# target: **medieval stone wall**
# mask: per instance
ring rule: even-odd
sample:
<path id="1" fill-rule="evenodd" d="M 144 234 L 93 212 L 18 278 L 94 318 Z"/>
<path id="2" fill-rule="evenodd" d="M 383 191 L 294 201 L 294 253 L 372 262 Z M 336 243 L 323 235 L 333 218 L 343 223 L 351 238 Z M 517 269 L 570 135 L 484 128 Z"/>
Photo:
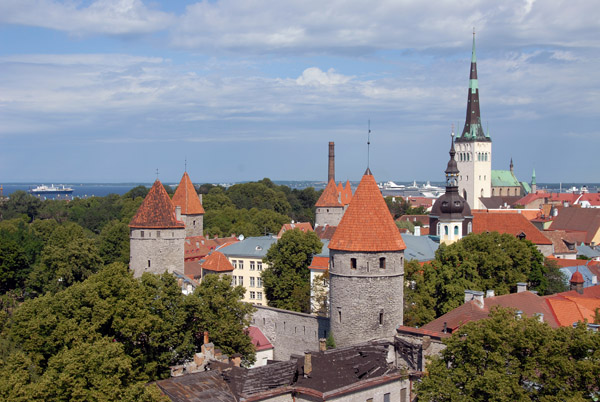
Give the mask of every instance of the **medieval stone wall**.
<path id="1" fill-rule="evenodd" d="M 403 319 L 404 261 L 404 251 L 388 252 L 374 252 L 364 253 L 330 250 L 330 254 L 333 260 L 330 270 L 330 325 L 337 348 L 375 339 L 392 339 L 398 326 L 402 325 Z M 380 269 L 380 258 L 385 258 L 384 267 Z"/>
<path id="2" fill-rule="evenodd" d="M 185 233 L 186 231 L 185 237 L 203 236 L 203 214 L 198 214 L 196 215 L 181 215 L 181 218 L 185 225 Z"/>
<path id="3" fill-rule="evenodd" d="M 329 334 L 329 319 L 325 317 L 319 317 L 311 315 L 264 306 L 254 306 L 258 309 L 253 316 L 252 321 L 252 325 L 258 327 L 269 340 L 274 347 L 274 360 L 288 360 L 292 354 L 302 354 L 307 351 L 314 351 L 319 350 L 319 338 L 326 338 Z"/>
<path id="4" fill-rule="evenodd" d="M 166 272 L 172 272 L 176 270 L 183 273 L 184 263 L 184 247 L 185 231 L 183 228 L 179 229 L 136 229 L 130 229 L 130 268 L 133 272 L 135 277 L 139 277 L 145 272 L 160 274 Z"/>
<path id="5" fill-rule="evenodd" d="M 332 226 L 338 226 L 338 225 L 342 218 L 344 213 L 344 207 L 320 207 L 316 208 L 316 215 L 315 222 L 316 226 L 323 226 L 327 225 Z"/>

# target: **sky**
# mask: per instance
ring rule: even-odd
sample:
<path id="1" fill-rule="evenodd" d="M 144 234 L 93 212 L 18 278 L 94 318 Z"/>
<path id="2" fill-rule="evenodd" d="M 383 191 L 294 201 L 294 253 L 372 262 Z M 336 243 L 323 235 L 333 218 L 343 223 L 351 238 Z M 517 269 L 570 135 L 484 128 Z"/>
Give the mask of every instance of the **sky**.
<path id="1" fill-rule="evenodd" d="M 194 183 L 257 180 L 268 177 L 274 180 L 327 180 L 328 141 L 335 141 L 337 180 L 359 180 L 368 164 L 377 181 L 443 181 L 452 129 L 463 132 L 473 35 L 475 30 L 482 121 L 493 140 L 492 169 L 507 169 L 512 157 L 518 179 L 529 182 L 534 168 L 539 182 L 600 182 L 598 156 L 600 143 L 600 8 L 593 0 L 542 0 L 464 1 L 381 0 L 376 2 L 329 0 L 213 0 L 209 1 L 141 0 L 0 0 L 0 182 L 152 182 L 157 174 L 163 182 L 178 182 L 186 167 Z"/>

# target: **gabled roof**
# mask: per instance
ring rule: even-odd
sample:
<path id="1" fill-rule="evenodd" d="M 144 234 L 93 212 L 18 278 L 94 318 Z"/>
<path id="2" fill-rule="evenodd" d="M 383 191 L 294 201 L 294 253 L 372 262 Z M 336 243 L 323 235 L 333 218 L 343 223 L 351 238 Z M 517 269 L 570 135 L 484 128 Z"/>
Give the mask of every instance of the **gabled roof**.
<path id="1" fill-rule="evenodd" d="M 135 215 L 130 222 L 129 227 L 134 228 L 162 229 L 173 228 L 184 228 L 183 222 L 177 220 L 175 214 L 175 209 L 168 194 L 159 180 L 156 180 Z"/>
<path id="2" fill-rule="evenodd" d="M 191 181 L 187 172 L 185 172 L 173 196 L 172 201 L 175 206 L 181 207 L 181 214 L 188 215 L 204 214 L 205 212 L 201 203 L 198 195 L 192 182 Z"/>
<path id="3" fill-rule="evenodd" d="M 202 265 L 203 270 L 207 270 L 215 272 L 230 272 L 234 270 L 234 268 L 225 255 L 218 251 L 214 251 L 207 256 Z"/>
<path id="4" fill-rule="evenodd" d="M 248 334 L 250 338 L 252 343 L 255 347 L 256 351 L 259 351 L 273 349 L 274 347 L 263 333 L 258 327 L 252 326 L 248 326 Z"/>
<path id="5" fill-rule="evenodd" d="M 340 201 L 340 192 L 333 179 L 328 183 L 320 197 L 317 201 L 315 205 L 317 207 L 341 207 L 342 205 Z"/>
<path id="6" fill-rule="evenodd" d="M 279 232 L 277 236 L 279 238 L 287 231 L 295 229 L 301 230 L 303 233 L 312 232 L 313 230 L 312 225 L 308 222 L 299 222 L 295 223 L 287 223 L 283 225 Z"/>
<path id="7" fill-rule="evenodd" d="M 489 197 L 480 197 L 479 199 L 483 204 L 486 209 L 496 209 L 510 207 L 516 204 L 521 198 L 520 196 L 493 196 Z"/>
<path id="8" fill-rule="evenodd" d="M 308 268 L 311 270 L 318 270 L 327 271 L 329 267 L 329 258 L 327 257 L 313 256 L 311 264 Z"/>
<path id="9" fill-rule="evenodd" d="M 342 198 L 342 204 L 347 205 L 349 204 L 352 198 L 352 191 L 350 183 L 348 179 L 347 181 L 344 188 L 343 187 Z"/>
<path id="10" fill-rule="evenodd" d="M 492 232 L 507 233 L 517 237 L 521 233 L 525 234 L 525 238 L 535 244 L 540 245 L 549 245 L 553 243 L 546 237 L 528 220 L 522 214 L 516 213 L 503 213 L 480 211 L 473 211 L 473 233 L 479 233 Z"/>
<path id="11" fill-rule="evenodd" d="M 333 236 L 334 233 L 337 228 L 337 226 L 332 226 L 327 225 L 323 226 L 319 226 L 315 227 L 315 232 L 320 239 L 323 240 L 330 240 Z"/>
<path id="12" fill-rule="evenodd" d="M 577 250 L 575 246 L 575 241 L 570 234 L 564 231 L 543 231 L 542 233 L 548 238 L 552 241 L 554 248 L 554 254 L 576 254 Z"/>
<path id="13" fill-rule="evenodd" d="M 596 235 L 600 229 L 600 209 L 596 208 L 587 208 L 570 207 L 560 209 L 559 213 L 555 218 L 550 227 L 551 230 L 582 231 L 586 233 L 585 243 L 590 243 Z"/>
<path id="14" fill-rule="evenodd" d="M 371 172 L 367 170 L 356 190 L 349 205 L 330 242 L 329 249 L 349 251 L 398 251 L 406 248 L 399 231 L 388 209 L 383 197 Z"/>

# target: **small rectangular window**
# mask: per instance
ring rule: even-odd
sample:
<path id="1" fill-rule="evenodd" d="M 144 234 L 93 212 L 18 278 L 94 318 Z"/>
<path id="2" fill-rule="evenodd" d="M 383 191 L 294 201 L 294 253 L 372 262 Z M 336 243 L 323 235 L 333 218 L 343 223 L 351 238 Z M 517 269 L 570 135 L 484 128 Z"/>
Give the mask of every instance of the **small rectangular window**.
<path id="1" fill-rule="evenodd" d="M 140 232 L 140 237 L 144 238 L 145 236 L 145 234 L 143 230 L 141 231 Z"/>
<path id="2" fill-rule="evenodd" d="M 384 396 L 383 402 L 390 402 L 390 393 L 385 393 Z"/>
<path id="3" fill-rule="evenodd" d="M 253 271 L 255 270 L 255 263 L 254 261 L 250 261 L 250 270 Z"/>
<path id="4" fill-rule="evenodd" d="M 239 269 L 243 269 L 244 262 L 243 260 L 239 260 L 238 263 Z"/>
<path id="5" fill-rule="evenodd" d="M 255 277 L 250 277 L 250 287 L 255 287 Z"/>
<path id="6" fill-rule="evenodd" d="M 379 314 L 379 324 L 380 326 L 383 325 L 384 314 L 385 313 L 381 312 Z"/>
<path id="7" fill-rule="evenodd" d="M 385 257 L 381 257 L 380 259 L 379 257 L 379 268 L 384 269 L 386 268 L 386 259 Z"/>
<path id="8" fill-rule="evenodd" d="M 237 269 L 237 260 L 232 260 L 231 263 L 232 261 L 232 265 L 234 269 Z"/>
<path id="9" fill-rule="evenodd" d="M 351 258 L 351 269 L 356 269 L 357 267 L 357 262 L 356 258 Z"/>
<path id="10" fill-rule="evenodd" d="M 258 271 L 262 271 L 263 268 L 262 263 L 263 262 L 257 262 L 257 269 Z"/>
<path id="11" fill-rule="evenodd" d="M 161 233 L 160 231 L 157 231 L 157 237 L 160 237 Z"/>
<path id="12" fill-rule="evenodd" d="M 257 288 L 262 288 L 263 284 L 262 286 L 262 279 L 261 277 L 257 277 L 256 280 L 257 280 L 256 285 Z"/>
<path id="13" fill-rule="evenodd" d="M 239 276 L 238 279 L 238 284 L 241 286 L 245 285 L 243 283 L 243 279 L 245 279 L 241 276 Z"/>
<path id="14" fill-rule="evenodd" d="M 250 299 L 252 300 L 256 299 L 256 293 L 254 291 L 250 291 Z"/>
<path id="15" fill-rule="evenodd" d="M 257 292 L 257 298 L 258 300 L 262 300 L 262 292 Z"/>

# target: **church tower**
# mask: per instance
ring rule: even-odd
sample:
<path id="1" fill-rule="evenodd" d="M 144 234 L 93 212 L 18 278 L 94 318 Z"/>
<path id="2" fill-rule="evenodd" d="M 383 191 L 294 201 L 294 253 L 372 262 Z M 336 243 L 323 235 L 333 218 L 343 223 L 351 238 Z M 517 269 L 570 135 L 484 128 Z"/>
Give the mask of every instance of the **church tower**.
<path id="1" fill-rule="evenodd" d="M 474 210 L 485 208 L 478 198 L 491 196 L 491 176 L 492 142 L 490 136 L 484 133 L 481 121 L 475 47 L 475 33 L 473 33 L 473 42 L 469 89 L 465 125 L 462 133 L 456 140 L 456 148 L 458 169 L 460 173 L 458 179 L 458 189 L 460 194 Z"/>
<path id="2" fill-rule="evenodd" d="M 371 171 L 367 169 L 353 196 L 351 201 L 329 244 L 330 256 L 330 327 L 337 346 L 341 347 L 380 338 L 392 338 L 398 326 L 403 324 L 404 251 L 406 247 L 387 207 Z"/>
<path id="3" fill-rule="evenodd" d="M 175 207 L 180 207 L 181 211 L 182 219 L 185 225 L 186 237 L 199 236 L 203 236 L 203 217 L 205 212 L 201 203 L 200 199 L 190 178 L 187 172 L 185 172 L 173 196 L 172 201 Z"/>
<path id="4" fill-rule="evenodd" d="M 459 193 L 458 188 L 458 180 L 460 175 L 455 158 L 454 133 L 452 133 L 451 147 L 449 152 L 450 158 L 445 172 L 446 178 L 446 192 L 436 200 L 432 207 L 429 220 L 430 228 L 430 235 L 440 236 L 440 243 L 450 244 L 462 238 L 472 231 L 472 219 L 473 219 L 469 205 Z"/>
<path id="5" fill-rule="evenodd" d="M 177 271 L 184 273 L 184 251 L 185 231 L 184 224 L 177 215 L 179 210 L 175 208 L 161 182 L 157 179 L 129 224 L 130 232 L 130 268 L 133 272 L 135 277 L 139 277 L 145 272 L 158 274 Z"/>

